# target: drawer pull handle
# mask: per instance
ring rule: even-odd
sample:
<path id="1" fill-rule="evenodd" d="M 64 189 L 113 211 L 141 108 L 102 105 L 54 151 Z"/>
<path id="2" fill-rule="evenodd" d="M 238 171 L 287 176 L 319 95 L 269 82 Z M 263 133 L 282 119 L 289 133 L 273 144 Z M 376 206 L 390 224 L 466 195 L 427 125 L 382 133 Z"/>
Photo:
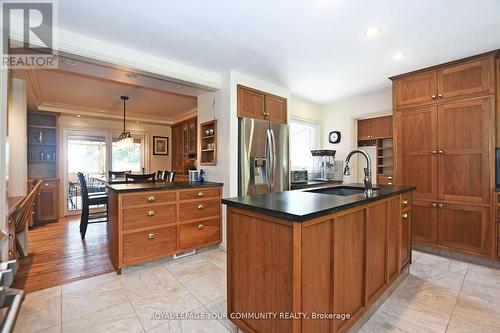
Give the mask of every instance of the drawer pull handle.
<path id="1" fill-rule="evenodd" d="M 198 192 L 197 195 L 199 197 L 203 197 L 204 195 L 204 193 L 202 192 Z"/>
<path id="2" fill-rule="evenodd" d="M 156 212 L 154 211 L 148 211 L 147 214 L 148 217 L 152 217 L 156 215 Z"/>
<path id="3" fill-rule="evenodd" d="M 147 201 L 150 202 L 155 202 L 156 200 L 157 199 L 153 196 L 151 196 L 147 198 Z"/>
<path id="4" fill-rule="evenodd" d="M 408 200 L 404 199 L 403 201 L 402 199 L 402 204 L 404 205 L 408 205 Z"/>
<path id="5" fill-rule="evenodd" d="M 402 214 L 402 217 L 405 219 L 409 218 L 408 217 L 408 215 L 409 214 L 406 213 Z"/>
<path id="6" fill-rule="evenodd" d="M 204 209 L 204 206 L 201 204 L 197 206 L 197 209 L 200 210 Z"/>
<path id="7" fill-rule="evenodd" d="M 206 227 L 202 224 L 199 224 L 198 226 L 198 230 L 201 230 L 205 228 Z"/>
<path id="8" fill-rule="evenodd" d="M 149 235 L 148 233 L 148 240 L 154 240 L 156 237 L 154 233 L 150 233 Z"/>
<path id="9" fill-rule="evenodd" d="M 394 178 L 392 176 L 388 176 L 387 178 L 388 180 L 392 180 Z"/>
<path id="10" fill-rule="evenodd" d="M 388 182 L 388 185 L 392 185 L 393 183 L 392 182 Z"/>

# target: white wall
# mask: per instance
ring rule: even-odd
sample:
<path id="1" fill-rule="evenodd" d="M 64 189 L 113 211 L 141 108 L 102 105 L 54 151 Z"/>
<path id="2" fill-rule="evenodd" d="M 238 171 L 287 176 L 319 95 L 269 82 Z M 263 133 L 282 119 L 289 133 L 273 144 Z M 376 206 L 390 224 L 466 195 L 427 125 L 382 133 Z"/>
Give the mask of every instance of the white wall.
<path id="1" fill-rule="evenodd" d="M 323 147 L 323 138 L 325 134 L 323 128 L 323 116 L 325 105 L 313 102 L 292 94 L 288 102 L 288 113 L 289 117 L 318 123 L 319 127 L 319 148 Z"/>
<path id="2" fill-rule="evenodd" d="M 324 135 L 323 136 L 323 149 L 337 149 L 336 160 L 344 160 L 349 152 L 357 147 L 357 132 L 356 119 L 365 118 L 388 114 L 392 114 L 392 90 L 389 88 L 382 90 L 351 97 L 333 102 L 326 106 L 323 113 L 322 122 Z M 356 182 L 358 172 L 357 167 L 357 159 L 353 159 L 349 165 L 351 169 L 351 176 L 344 176 L 344 182 Z M 340 144 L 329 144 L 327 136 L 329 132 L 336 130 L 341 131 L 342 138 Z"/>
<path id="3" fill-rule="evenodd" d="M 9 162 L 8 185 L 8 196 L 24 196 L 27 192 L 27 106 L 26 83 L 23 79 L 11 78 L 9 82 L 8 120 L 9 146 Z"/>

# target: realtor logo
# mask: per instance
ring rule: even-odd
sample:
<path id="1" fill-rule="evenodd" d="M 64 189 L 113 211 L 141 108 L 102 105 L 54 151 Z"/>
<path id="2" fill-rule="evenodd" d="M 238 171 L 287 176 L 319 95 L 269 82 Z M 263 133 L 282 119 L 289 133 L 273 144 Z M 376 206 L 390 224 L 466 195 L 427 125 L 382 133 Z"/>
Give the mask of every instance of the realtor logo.
<path id="1" fill-rule="evenodd" d="M 2 1 L 2 51 L 3 49 L 1 68 L 57 68 L 57 52 L 54 45 L 55 21 L 55 5 L 53 1 L 22 2 Z"/>

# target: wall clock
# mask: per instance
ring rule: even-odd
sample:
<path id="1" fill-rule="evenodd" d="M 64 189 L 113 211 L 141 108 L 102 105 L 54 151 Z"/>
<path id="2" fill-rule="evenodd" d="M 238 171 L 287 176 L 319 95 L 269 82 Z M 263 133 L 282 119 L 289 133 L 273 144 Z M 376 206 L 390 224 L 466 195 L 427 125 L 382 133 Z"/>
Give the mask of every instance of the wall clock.
<path id="1" fill-rule="evenodd" d="M 341 132 L 339 131 L 333 131 L 329 133 L 329 142 L 333 144 L 338 143 L 341 141 Z"/>

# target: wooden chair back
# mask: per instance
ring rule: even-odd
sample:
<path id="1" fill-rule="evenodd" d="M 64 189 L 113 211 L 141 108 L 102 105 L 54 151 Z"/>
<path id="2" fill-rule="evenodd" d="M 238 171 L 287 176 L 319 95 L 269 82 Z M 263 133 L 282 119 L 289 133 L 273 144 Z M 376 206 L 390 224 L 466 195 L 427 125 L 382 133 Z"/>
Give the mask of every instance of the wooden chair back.
<path id="1" fill-rule="evenodd" d="M 127 183 L 130 182 L 153 182 L 155 181 L 156 173 L 152 173 L 148 174 L 126 174 L 125 177 Z"/>
<path id="2" fill-rule="evenodd" d="M 173 182 L 174 180 L 175 175 L 175 171 L 164 171 L 163 176 L 163 181 L 168 182 Z"/>

